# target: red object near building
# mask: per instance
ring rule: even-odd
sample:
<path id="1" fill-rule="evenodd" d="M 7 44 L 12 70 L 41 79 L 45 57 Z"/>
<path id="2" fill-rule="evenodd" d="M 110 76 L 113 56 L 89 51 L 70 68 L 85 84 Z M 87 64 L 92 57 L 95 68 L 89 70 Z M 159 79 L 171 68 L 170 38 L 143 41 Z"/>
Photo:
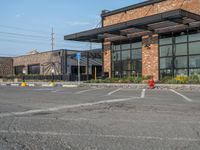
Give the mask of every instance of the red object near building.
<path id="1" fill-rule="evenodd" d="M 149 87 L 150 89 L 154 89 L 155 87 L 155 82 L 153 78 L 149 81 Z"/>

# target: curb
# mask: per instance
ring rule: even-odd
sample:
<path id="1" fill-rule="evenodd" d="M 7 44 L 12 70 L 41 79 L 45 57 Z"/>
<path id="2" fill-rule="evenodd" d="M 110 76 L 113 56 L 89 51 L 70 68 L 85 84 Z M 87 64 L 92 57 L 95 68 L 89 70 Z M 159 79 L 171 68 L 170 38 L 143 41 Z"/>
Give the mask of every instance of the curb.
<path id="1" fill-rule="evenodd" d="M 48 83 L 43 82 L 41 83 L 27 83 L 27 87 L 58 87 L 69 88 L 86 87 L 104 88 L 124 88 L 141 89 L 147 89 L 150 87 L 146 84 L 127 84 L 103 83 L 83 83 L 79 84 L 67 83 L 55 83 L 55 85 L 51 85 Z M 199 84 L 195 85 L 196 84 L 191 85 L 179 84 L 156 84 L 155 87 L 155 89 L 162 90 L 166 90 L 171 89 L 185 91 L 200 91 L 200 86 Z M 20 84 L 22 83 L 0 83 L 0 86 L 5 86 L 20 87 Z"/>
<path id="2" fill-rule="evenodd" d="M 62 85 L 62 87 L 68 87 L 75 88 L 79 86 L 80 85 Z"/>

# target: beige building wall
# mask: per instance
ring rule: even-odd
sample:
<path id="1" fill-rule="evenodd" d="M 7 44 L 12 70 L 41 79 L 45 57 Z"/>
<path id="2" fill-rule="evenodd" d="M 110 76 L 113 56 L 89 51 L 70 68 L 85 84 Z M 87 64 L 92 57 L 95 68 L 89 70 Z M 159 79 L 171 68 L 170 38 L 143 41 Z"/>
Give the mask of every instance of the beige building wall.
<path id="1" fill-rule="evenodd" d="M 51 62 L 54 62 L 56 66 L 55 73 L 56 74 L 61 74 L 61 52 L 59 52 L 55 51 L 57 52 L 48 52 L 33 54 L 21 56 L 13 58 L 13 65 L 14 67 L 19 66 L 24 66 L 24 68 L 28 74 L 28 66 L 31 65 L 40 64 L 40 74 L 47 75 L 51 75 Z"/>
<path id="2" fill-rule="evenodd" d="M 4 57 L 0 57 L 0 77 L 5 77 L 6 76 L 13 75 L 13 59 L 11 58 Z"/>

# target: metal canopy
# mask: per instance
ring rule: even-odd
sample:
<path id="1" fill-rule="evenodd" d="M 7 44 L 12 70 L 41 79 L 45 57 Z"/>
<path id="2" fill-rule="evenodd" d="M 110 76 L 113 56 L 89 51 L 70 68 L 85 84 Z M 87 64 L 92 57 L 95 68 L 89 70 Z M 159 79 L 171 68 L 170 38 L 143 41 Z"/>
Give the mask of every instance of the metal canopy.
<path id="1" fill-rule="evenodd" d="M 63 40 L 69 40 L 85 42 L 102 42 L 105 38 L 111 41 L 122 40 L 139 37 L 155 33 L 159 33 L 157 34 L 176 31 L 183 30 L 190 28 L 200 27 L 200 15 L 195 14 L 181 9 L 176 9 L 178 10 L 174 10 L 162 13 L 133 20 L 117 24 L 90 30 L 65 36 Z"/>

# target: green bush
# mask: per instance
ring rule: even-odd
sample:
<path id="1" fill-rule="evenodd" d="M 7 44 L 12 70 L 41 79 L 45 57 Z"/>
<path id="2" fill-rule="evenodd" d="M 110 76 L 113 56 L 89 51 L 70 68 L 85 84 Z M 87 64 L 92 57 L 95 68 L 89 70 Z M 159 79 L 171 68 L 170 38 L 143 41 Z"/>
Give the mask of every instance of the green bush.
<path id="1" fill-rule="evenodd" d="M 193 84 L 199 84 L 200 82 L 200 76 L 196 75 L 191 75 L 188 80 L 188 83 Z"/>
<path id="2" fill-rule="evenodd" d="M 188 77 L 186 76 L 178 76 L 175 78 L 170 77 L 170 76 L 162 78 L 160 82 L 160 83 L 175 84 L 200 84 L 200 75 L 192 75 Z"/>
<path id="3" fill-rule="evenodd" d="M 112 78 L 100 79 L 87 81 L 87 83 L 142 83 L 143 79 L 143 77 L 137 77 L 129 76 L 131 77 L 117 78 Z"/>

